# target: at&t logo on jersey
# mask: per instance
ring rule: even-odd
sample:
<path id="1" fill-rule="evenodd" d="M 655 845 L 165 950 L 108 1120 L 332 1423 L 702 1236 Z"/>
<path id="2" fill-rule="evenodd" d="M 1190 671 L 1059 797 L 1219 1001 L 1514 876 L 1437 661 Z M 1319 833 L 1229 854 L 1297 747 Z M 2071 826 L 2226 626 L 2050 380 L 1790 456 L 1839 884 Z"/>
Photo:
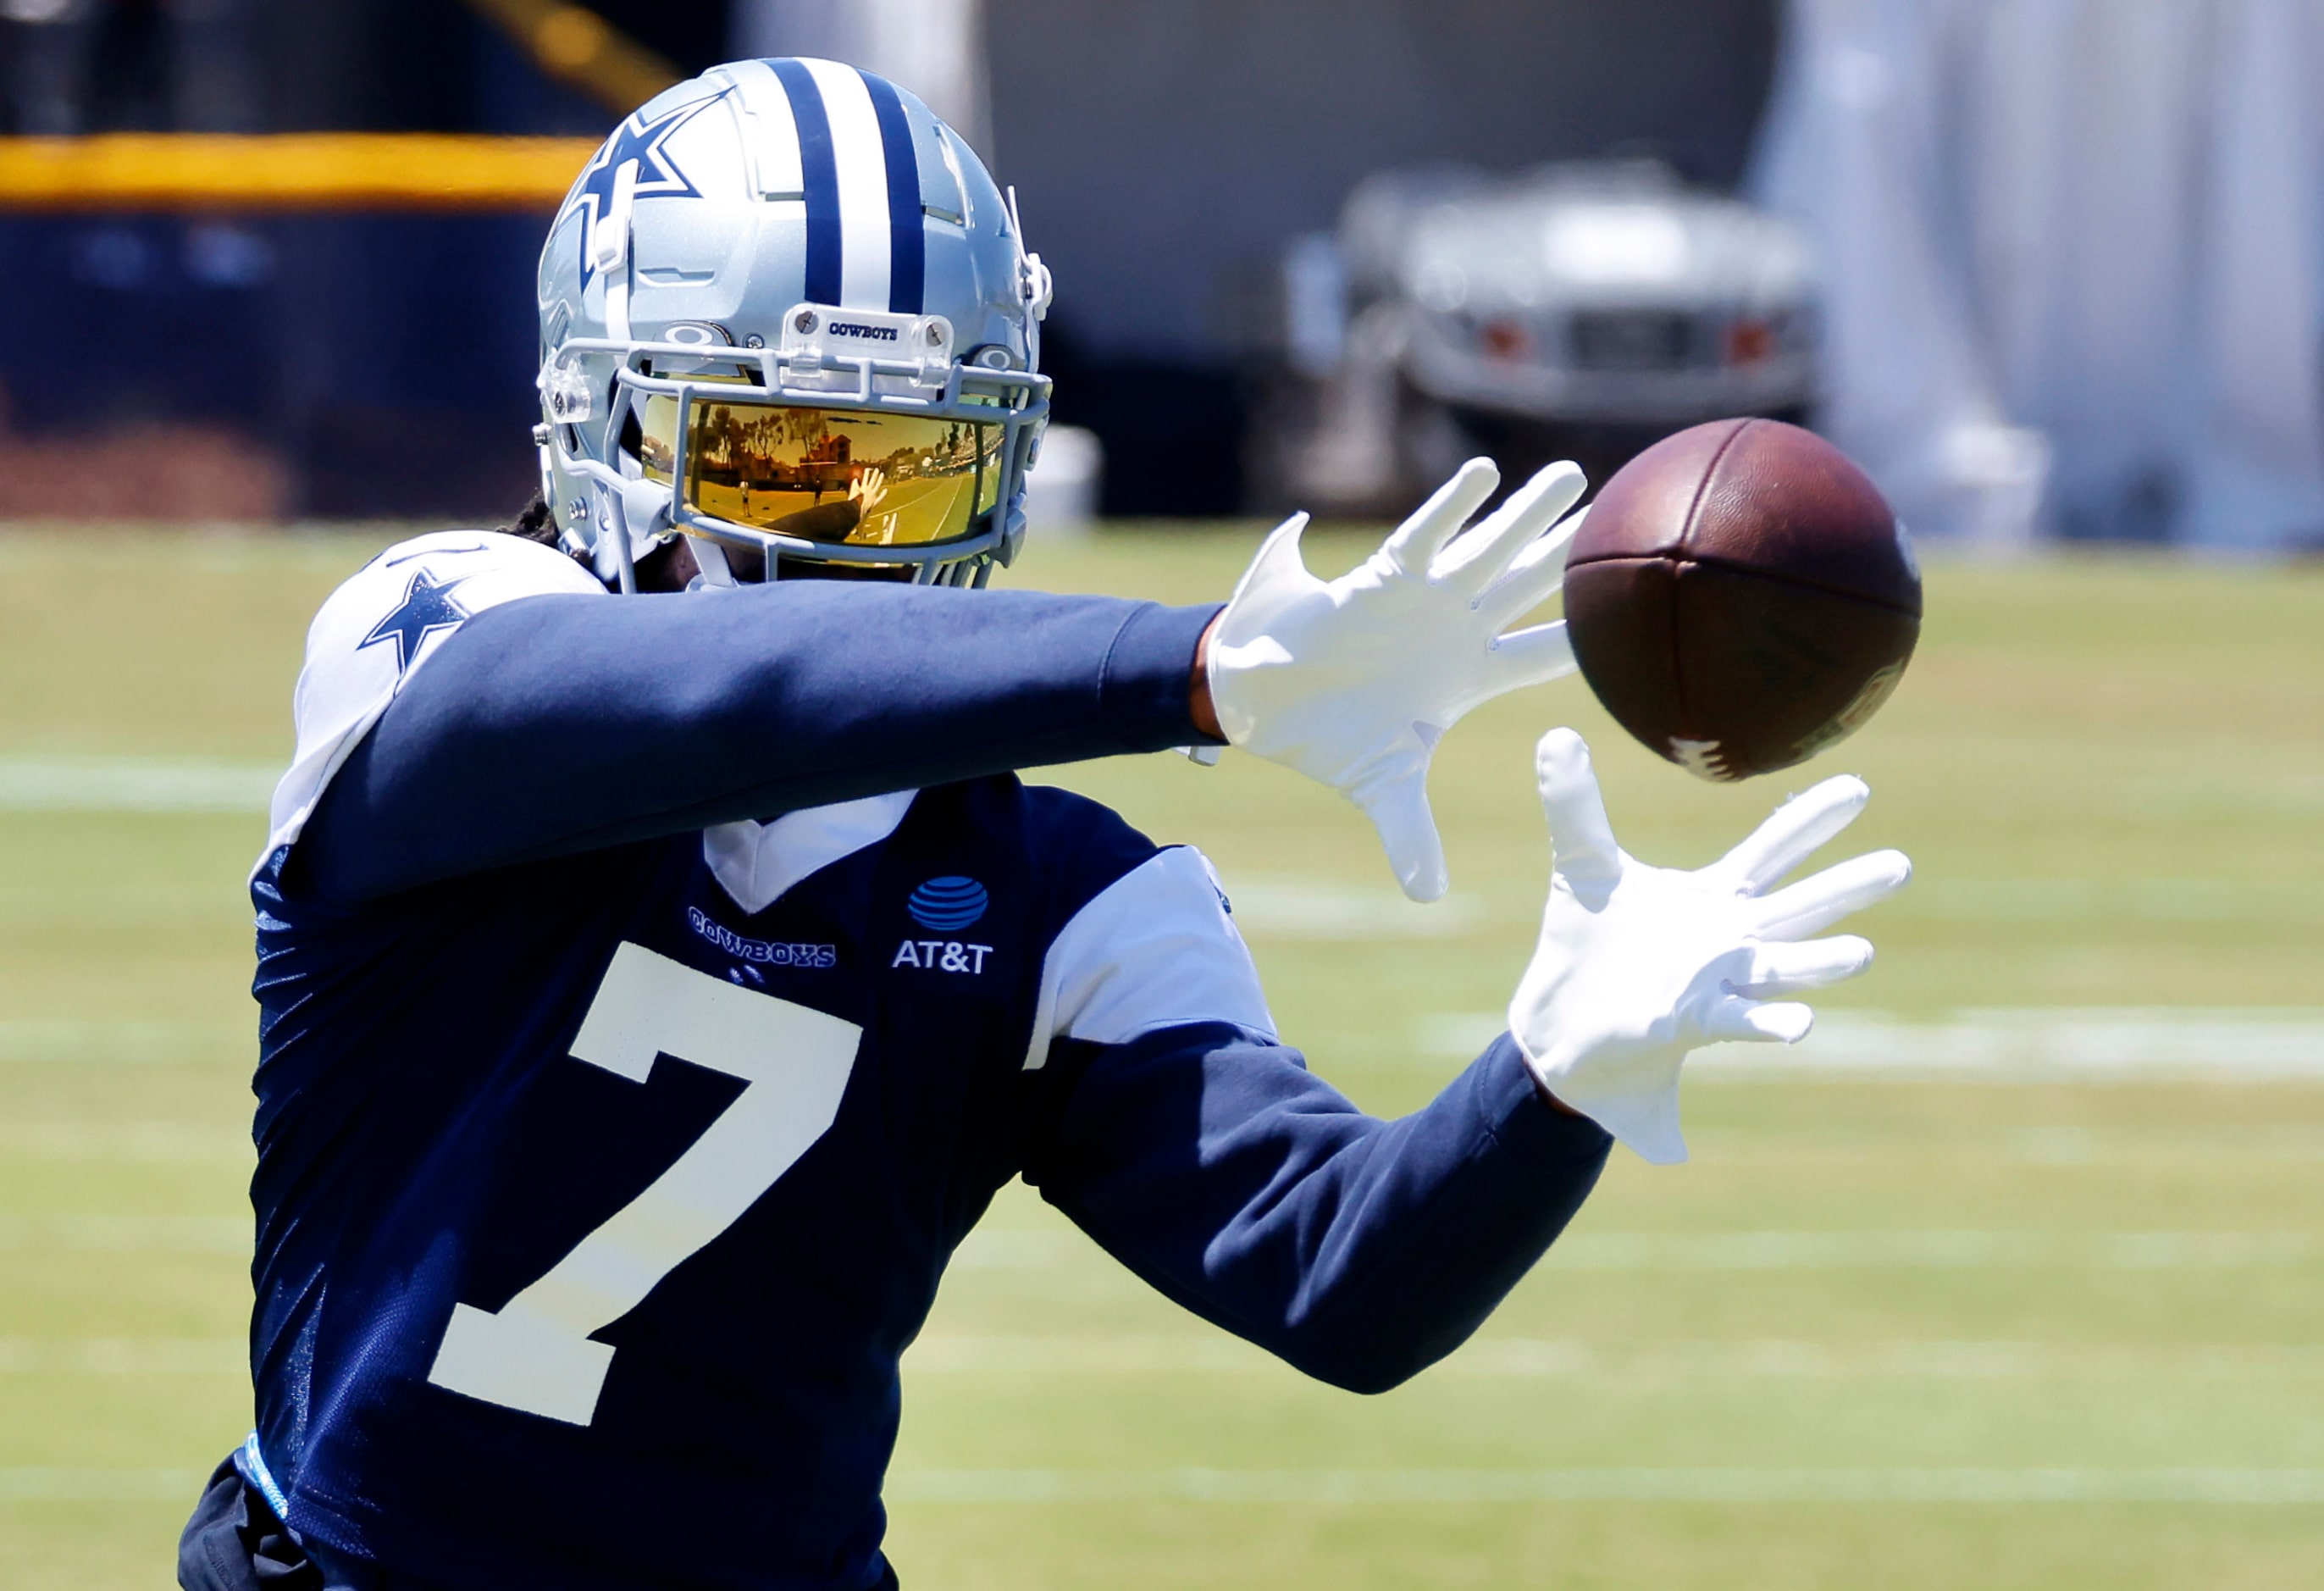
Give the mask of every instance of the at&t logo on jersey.
<path id="1" fill-rule="evenodd" d="M 931 879 L 914 891 L 907 902 L 907 911 L 921 927 L 943 933 L 957 932 L 982 919 L 989 906 L 989 893 L 980 883 L 965 876 L 951 875 Z"/>
<path id="2" fill-rule="evenodd" d="M 905 940 L 900 943 L 890 967 L 910 967 L 954 974 L 981 974 L 993 946 L 954 940 Z"/>
<path id="3" fill-rule="evenodd" d="M 961 875 L 946 875 L 925 882 L 908 898 L 907 911 L 918 925 L 941 934 L 956 933 L 981 920 L 990 905 L 989 893 L 978 881 Z M 950 939 L 905 939 L 890 963 L 892 967 L 910 967 L 957 974 L 981 974 L 992 946 Z"/>

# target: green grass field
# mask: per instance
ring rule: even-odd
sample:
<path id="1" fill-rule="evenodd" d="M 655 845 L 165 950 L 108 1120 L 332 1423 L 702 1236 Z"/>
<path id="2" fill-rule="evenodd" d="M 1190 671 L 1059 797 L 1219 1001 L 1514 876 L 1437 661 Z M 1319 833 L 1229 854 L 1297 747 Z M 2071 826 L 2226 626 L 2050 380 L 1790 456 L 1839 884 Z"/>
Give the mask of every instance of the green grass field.
<path id="1" fill-rule="evenodd" d="M 2324 1584 L 2324 571 L 2064 560 L 1996 569 L 1937 566 L 1923 650 L 1892 707 L 1824 763 L 1865 773 L 1877 793 L 1851 846 L 1902 845 L 1920 865 L 1914 889 L 1863 920 L 1882 962 L 1826 1004 L 1833 1042 L 1942 1049 L 2036 1030 L 2085 1060 L 2161 1033 L 2181 1071 L 1802 1076 L 1751 1052 L 1689 1085 L 1692 1165 L 1654 1170 L 1620 1152 L 1572 1235 L 1466 1350 L 1400 1391 L 1367 1401 L 1317 1387 L 1156 1299 L 1019 1189 L 965 1248 L 908 1372 L 890 1547 L 908 1585 L 1015 1591 L 1092 1586 L 2308 1587 Z M 0 1585 L 17 1591 L 107 1591 L 170 1584 L 172 1540 L 201 1474 L 244 1432 L 249 927 L 242 890 L 308 615 L 380 537 L 57 539 L 0 537 Z M 1524 964 L 1546 859 L 1527 755 L 1540 728 L 1570 720 L 1591 736 L 1624 840 L 1652 861 L 1708 861 L 1784 792 L 1702 785 L 1628 744 L 1572 682 L 1483 712 L 1447 738 L 1434 781 L 1455 894 L 1432 910 L 1402 904 L 1358 816 L 1286 774 L 1236 760 L 1208 772 L 1166 756 L 1068 772 L 1154 833 L 1204 846 L 1234 893 L 1286 1034 L 1369 1108 L 1410 1109 L 1457 1070 Z M 1224 593 L 1254 540 L 1249 527 L 1036 547 L 1021 581 L 1189 599 Z M 1358 542 L 1317 538 L 1316 561 L 1353 560 Z"/>

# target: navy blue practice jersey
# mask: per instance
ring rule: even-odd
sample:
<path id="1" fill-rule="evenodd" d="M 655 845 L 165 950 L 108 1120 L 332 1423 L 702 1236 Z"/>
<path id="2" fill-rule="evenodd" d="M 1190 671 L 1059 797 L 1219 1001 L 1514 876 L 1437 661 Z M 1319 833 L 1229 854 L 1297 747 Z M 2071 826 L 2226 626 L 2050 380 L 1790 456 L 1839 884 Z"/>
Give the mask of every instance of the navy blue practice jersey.
<path id="1" fill-rule="evenodd" d="M 783 608 L 800 630 L 729 664 L 699 658 L 625 614 L 733 615 L 745 594 L 613 599 L 547 549 L 475 535 L 410 542 L 360 572 L 318 616 L 297 703 L 301 741 L 253 889 L 259 912 L 254 1468 L 297 1533 L 327 1551 L 448 1587 L 862 1587 L 882 1578 L 881 1481 L 898 1429 L 898 1359 L 928 1312 L 948 1258 L 1005 1180 L 1021 1174 L 1132 1269 L 1193 1309 L 1320 1376 L 1360 1390 L 1390 1385 L 1458 1345 L 1563 1227 L 1603 1163 L 1605 1134 L 1547 1107 L 1505 1039 L 1420 1114 L 1388 1123 L 1359 1113 L 1281 1044 L 1223 895 L 1194 851 L 1156 846 L 1099 805 L 1002 774 L 865 795 L 846 782 L 957 771 L 964 736 L 913 757 L 824 758 L 825 804 L 787 810 L 769 794 L 790 743 L 813 764 L 817 720 L 858 709 L 797 698 L 817 667 L 861 683 L 874 650 L 825 625 L 845 604 Z M 775 754 L 665 743 L 667 721 L 750 697 Z M 1111 608 L 1083 685 L 1106 735 L 1123 738 L 1122 632 L 1167 621 Z M 528 815 L 526 772 L 477 786 L 475 763 L 514 745 L 613 790 L 608 821 L 585 780 Z M 559 695 L 553 643 L 613 655 L 632 694 L 581 711 Z M 982 705 L 996 743 L 1026 700 L 1013 683 Z M 494 840 L 402 842 L 435 824 L 477 822 Z M 788 683 L 762 696 L 704 667 Z M 1070 646 L 1028 667 L 1069 674 Z"/>

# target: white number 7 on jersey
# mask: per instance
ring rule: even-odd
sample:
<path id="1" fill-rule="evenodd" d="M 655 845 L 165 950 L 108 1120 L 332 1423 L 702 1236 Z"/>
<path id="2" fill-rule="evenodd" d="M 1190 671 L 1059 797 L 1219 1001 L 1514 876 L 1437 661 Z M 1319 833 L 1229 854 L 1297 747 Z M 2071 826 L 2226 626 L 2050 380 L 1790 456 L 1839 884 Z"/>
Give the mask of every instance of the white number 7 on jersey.
<path id="1" fill-rule="evenodd" d="M 738 1220 L 833 1124 L 854 1063 L 861 1027 L 795 1004 L 733 985 L 626 941 L 619 946 L 572 1046 L 573 1057 L 642 1083 L 660 1052 L 745 1079 L 745 1088 L 667 1171 L 496 1313 L 457 1303 L 428 1375 L 430 1383 L 484 1401 L 584 1426 L 591 1420 L 615 1350 L 589 1337 L 637 1307 L 670 1271 Z"/>

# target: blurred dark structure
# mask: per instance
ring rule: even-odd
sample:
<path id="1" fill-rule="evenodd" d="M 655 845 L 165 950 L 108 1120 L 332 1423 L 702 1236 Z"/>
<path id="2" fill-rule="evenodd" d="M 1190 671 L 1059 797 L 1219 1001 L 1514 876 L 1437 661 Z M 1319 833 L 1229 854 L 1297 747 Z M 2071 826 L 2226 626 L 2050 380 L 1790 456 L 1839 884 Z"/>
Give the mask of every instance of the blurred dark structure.
<path id="1" fill-rule="evenodd" d="M 1726 190 L 1738 182 L 1774 65 L 1776 0 L 988 0 L 986 20 L 993 134 L 1001 178 L 1022 189 L 1028 233 L 1060 282 L 1048 347 L 1057 348 L 1057 416 L 1096 430 L 1106 444 L 1106 513 L 1222 513 L 1248 504 L 1240 450 L 1249 396 L 1236 374 L 1240 289 L 1272 272 L 1290 237 L 1333 227 L 1342 201 L 1361 178 L 1380 168 L 1451 161 L 1505 173 L 1554 160 L 1618 153 L 1658 155 L 1689 180 Z"/>
<path id="2" fill-rule="evenodd" d="M 0 347 L 0 412 L 25 447 L 78 432 L 147 438 L 149 449 L 182 449 L 171 425 L 245 437 L 286 467 L 280 512 L 328 517 L 481 515 L 514 511 L 532 480 L 533 267 L 547 215 L 351 215 L 272 217 L 0 216 L 0 297 L 8 319 Z M 452 0 L 0 0 L 0 69 L 8 132 L 51 135 L 125 131 L 243 132 L 338 130 L 602 134 L 610 113 L 545 76 L 503 32 Z M 691 71 L 723 58 L 726 24 L 723 6 L 606 0 L 602 14 Z M 248 511 L 242 495 L 190 505 L 196 518 Z M 188 505 L 152 502 L 144 515 L 184 518 Z"/>
<path id="3" fill-rule="evenodd" d="M 0 132 L 54 135 L 121 130 L 234 131 L 290 130 L 601 132 L 604 110 L 541 77 L 516 47 L 460 0 L 0 0 L 0 66 L 8 88 Z M 724 58 L 728 9 L 717 0 L 669 5 L 651 0 L 595 0 L 589 9 L 691 71 Z"/>
<path id="4" fill-rule="evenodd" d="M 1241 405 L 1231 335 L 1233 283 L 1298 233 L 1327 226 L 1351 185 L 1375 167 L 1446 158 L 1508 171 L 1564 156 L 1651 152 L 1713 187 L 1735 182 L 1765 96 L 1774 46 L 1775 0 L 985 0 L 982 14 L 997 171 L 1023 190 L 1028 229 L 1062 284 L 1049 344 L 1061 420 L 1095 429 L 1107 444 L 1109 513 L 1222 513 L 1240 507 Z M 243 436 L 281 462 L 285 513 L 479 516 L 512 508 L 532 476 L 533 265 L 546 215 L 503 216 L 0 217 L 0 384 L 6 425 L 27 439 L 181 424 Z M 549 78 L 501 30 L 456 0 L 0 0 L 0 132 L 52 135 L 112 131 L 430 131 L 595 135 L 613 119 L 605 108 Z M 782 0 L 593 0 L 601 17 L 687 72 L 724 58 L 744 9 L 780 18 Z"/>

